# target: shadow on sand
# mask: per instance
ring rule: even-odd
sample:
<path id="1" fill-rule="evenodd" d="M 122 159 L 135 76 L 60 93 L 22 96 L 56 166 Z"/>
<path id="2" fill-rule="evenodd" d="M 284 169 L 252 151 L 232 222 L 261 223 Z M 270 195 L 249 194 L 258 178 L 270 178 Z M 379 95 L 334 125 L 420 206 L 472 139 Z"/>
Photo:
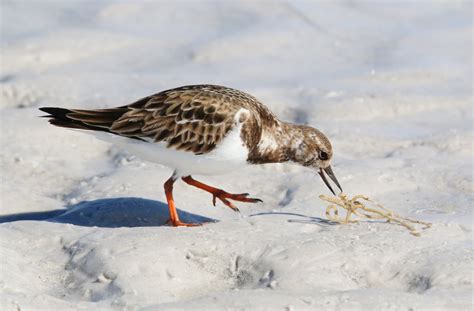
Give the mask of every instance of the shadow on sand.
<path id="1" fill-rule="evenodd" d="M 67 209 L 39 212 L 23 213 L 0 216 L 0 223 L 27 220 L 45 221 L 61 223 L 67 223 L 81 226 L 94 227 L 92 226 L 113 228 L 118 227 L 133 227 L 164 226 L 169 218 L 169 212 L 167 204 L 159 201 L 131 197 L 129 198 L 120 198 L 100 199 L 92 201 L 84 201 L 72 206 Z M 204 223 L 209 222 L 215 222 L 215 220 L 180 210 L 178 211 L 181 221 L 189 223 L 194 222 Z"/>
<path id="2" fill-rule="evenodd" d="M 301 214 L 285 212 L 262 212 L 264 213 L 259 213 L 250 215 L 249 217 L 264 216 L 280 215 L 287 216 L 296 216 L 302 218 L 300 219 L 288 219 L 287 221 L 291 223 L 310 224 L 316 224 L 320 226 L 325 226 L 338 225 L 338 223 L 330 220 L 317 217 L 308 216 Z"/>

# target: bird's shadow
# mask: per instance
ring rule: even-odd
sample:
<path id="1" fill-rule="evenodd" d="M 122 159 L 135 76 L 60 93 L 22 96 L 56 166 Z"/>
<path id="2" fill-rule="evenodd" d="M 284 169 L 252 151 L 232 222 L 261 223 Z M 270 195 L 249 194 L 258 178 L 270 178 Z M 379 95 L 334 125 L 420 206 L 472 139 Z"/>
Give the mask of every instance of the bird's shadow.
<path id="1" fill-rule="evenodd" d="M 100 199 L 92 201 L 83 201 L 66 209 L 62 209 L 50 211 L 38 212 L 22 213 L 0 216 L 0 223 L 28 220 L 75 224 L 79 226 L 116 228 L 117 227 L 137 227 L 160 226 L 168 225 L 169 215 L 168 205 L 163 202 L 140 198 L 128 197 L 123 198 L 118 198 Z M 188 223 L 201 223 L 216 222 L 216 220 L 184 211 L 178 210 L 181 221 Z"/>
<path id="2" fill-rule="evenodd" d="M 265 216 L 272 216 L 276 215 L 291 216 L 295 216 L 303 218 L 301 219 L 290 219 L 286 220 L 290 223 L 307 224 L 315 224 L 321 226 L 327 226 L 338 225 L 339 223 L 326 219 L 325 219 L 318 217 L 308 216 L 301 214 L 285 212 L 263 212 L 261 213 L 253 214 L 248 217 Z"/>

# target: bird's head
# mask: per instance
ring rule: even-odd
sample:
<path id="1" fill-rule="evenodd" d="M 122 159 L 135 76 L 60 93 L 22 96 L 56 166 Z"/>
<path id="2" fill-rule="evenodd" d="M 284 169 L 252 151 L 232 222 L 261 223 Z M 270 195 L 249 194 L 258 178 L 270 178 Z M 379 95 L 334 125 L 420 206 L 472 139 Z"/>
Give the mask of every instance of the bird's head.
<path id="1" fill-rule="evenodd" d="M 342 189 L 334 173 L 333 172 L 330 164 L 333 154 L 331 143 L 325 135 L 317 129 L 307 126 L 299 126 L 301 130 L 301 134 L 303 135 L 301 142 L 295 151 L 295 161 L 304 166 L 316 170 L 330 191 L 335 195 L 335 193 L 330 183 L 327 178 L 328 175 L 330 178 L 342 193 Z"/>

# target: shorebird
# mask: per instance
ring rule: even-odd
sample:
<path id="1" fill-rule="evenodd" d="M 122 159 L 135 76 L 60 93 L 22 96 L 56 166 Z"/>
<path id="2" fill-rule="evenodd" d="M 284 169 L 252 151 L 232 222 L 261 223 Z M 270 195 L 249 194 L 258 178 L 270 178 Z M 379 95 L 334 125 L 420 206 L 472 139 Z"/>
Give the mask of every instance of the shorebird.
<path id="1" fill-rule="evenodd" d="M 214 206 L 217 198 L 233 210 L 238 211 L 237 207 L 229 200 L 252 203 L 262 200 L 249 197 L 249 193 L 233 194 L 195 180 L 191 175 L 197 174 L 204 175 L 222 174 L 252 164 L 293 162 L 316 171 L 333 194 L 335 193 L 326 177 L 326 173 L 341 191 L 341 187 L 329 164 L 333 154 L 331 143 L 323 133 L 309 126 L 292 124 L 279 120 L 267 107 L 254 97 L 241 91 L 221 86 L 209 85 L 190 85 L 167 90 L 143 98 L 131 104 L 114 108 L 89 110 L 48 107 L 38 108 L 42 111 L 48 113 L 49 123 L 56 126 L 87 131 L 128 150 L 145 160 L 166 165 L 174 170 L 172 176 L 163 184 L 169 209 L 170 218 L 168 222 L 174 226 L 195 226 L 201 224 L 180 222 L 173 197 L 173 185 L 179 177 L 186 183 L 211 193 Z"/>

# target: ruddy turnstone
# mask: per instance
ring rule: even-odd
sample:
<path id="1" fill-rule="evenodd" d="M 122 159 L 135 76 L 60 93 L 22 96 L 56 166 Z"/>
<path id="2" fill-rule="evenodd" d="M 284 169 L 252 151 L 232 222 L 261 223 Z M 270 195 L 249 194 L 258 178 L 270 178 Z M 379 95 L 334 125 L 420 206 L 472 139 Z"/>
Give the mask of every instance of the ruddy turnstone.
<path id="1" fill-rule="evenodd" d="M 324 182 L 333 194 L 335 194 L 325 174 L 327 174 L 341 191 L 341 187 L 329 164 L 333 154 L 330 142 L 322 132 L 309 126 L 292 124 L 281 121 L 261 102 L 249 94 L 230 88 L 212 85 L 190 85 L 167 90 L 141 99 L 129 105 L 107 109 L 88 110 L 45 107 L 39 109 L 48 113 L 49 122 L 55 126 L 90 131 L 101 138 L 121 146 L 145 160 L 160 163 L 174 169 L 172 176 L 163 184 L 170 213 L 170 223 L 175 226 L 189 226 L 200 225 L 181 222 L 177 213 L 172 193 L 174 182 L 180 177 L 186 183 L 211 193 L 214 206 L 217 198 L 233 210 L 239 211 L 229 200 L 254 203 L 262 200 L 250 197 L 247 193 L 233 194 L 197 181 L 191 175 L 195 174 L 208 175 L 226 173 L 250 164 L 293 162 L 317 171 Z"/>

